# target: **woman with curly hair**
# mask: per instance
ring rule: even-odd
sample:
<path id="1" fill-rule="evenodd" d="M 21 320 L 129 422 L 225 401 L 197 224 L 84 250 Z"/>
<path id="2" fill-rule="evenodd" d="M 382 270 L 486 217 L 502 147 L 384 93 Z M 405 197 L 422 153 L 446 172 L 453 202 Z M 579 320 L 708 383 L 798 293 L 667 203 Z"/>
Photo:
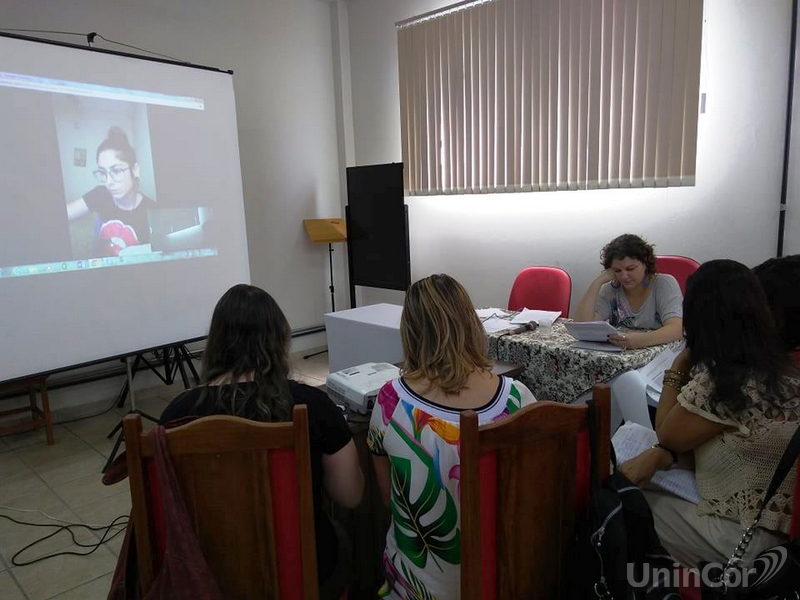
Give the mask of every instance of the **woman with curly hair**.
<path id="1" fill-rule="evenodd" d="M 475 410 L 481 424 L 504 418 L 534 401 L 533 395 L 522 383 L 493 374 L 487 355 L 486 334 L 465 289 L 451 277 L 441 274 L 428 277 L 413 284 L 406 294 L 400 327 L 404 356 L 402 377 L 386 384 L 380 391 L 371 417 L 368 442 L 384 500 L 391 507 L 392 522 L 387 533 L 384 556 L 385 584 L 378 595 L 382 598 L 434 598 L 444 600 L 460 598 L 460 440 L 459 421 L 461 410 Z"/>
<path id="2" fill-rule="evenodd" d="M 609 321 L 611 325 L 629 330 L 609 337 L 609 341 L 622 348 L 633 349 L 662 344 L 681 339 L 683 335 L 682 308 L 682 296 L 678 282 L 674 277 L 656 272 L 656 262 L 653 246 L 638 236 L 630 234 L 625 234 L 616 238 L 604 247 L 601 253 L 601 260 L 604 270 L 591 284 L 578 306 L 573 317 L 575 321 Z"/>
<path id="3" fill-rule="evenodd" d="M 279 306 L 267 292 L 255 286 L 240 284 L 229 289 L 215 306 L 203 358 L 203 386 L 185 391 L 172 401 L 160 416 L 163 423 L 190 416 L 230 415 L 261 422 L 290 422 L 295 404 L 304 404 L 308 411 L 318 575 L 321 599 L 338 598 L 347 584 L 347 543 L 323 509 L 322 490 L 338 504 L 350 508 L 360 503 L 364 482 L 351 432 L 339 408 L 320 390 L 290 379 L 288 352 L 291 335 L 290 326 Z"/>

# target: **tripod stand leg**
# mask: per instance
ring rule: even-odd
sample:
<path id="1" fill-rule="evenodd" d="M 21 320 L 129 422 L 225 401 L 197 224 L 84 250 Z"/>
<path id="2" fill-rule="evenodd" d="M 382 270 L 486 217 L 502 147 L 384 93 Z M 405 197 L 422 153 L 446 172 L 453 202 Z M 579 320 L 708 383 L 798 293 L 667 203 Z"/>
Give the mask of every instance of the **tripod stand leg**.
<path id="1" fill-rule="evenodd" d="M 107 439 L 111 439 L 118 431 L 120 431 L 123 425 L 122 420 L 119 421 L 119 422 L 111 431 L 107 436 Z"/>
<path id="2" fill-rule="evenodd" d="M 103 473 L 108 469 L 113 462 L 124 438 L 124 431 L 119 431 L 115 444 L 109 457 L 102 470 Z M 120 421 L 119 428 L 122 424 L 122 421 Z"/>
<path id="3" fill-rule="evenodd" d="M 179 350 L 179 346 L 174 348 L 175 353 L 175 357 L 176 363 L 180 371 L 181 376 L 185 389 L 189 389 L 190 387 L 185 368 L 183 359 Z"/>
<path id="4" fill-rule="evenodd" d="M 189 368 L 193 378 L 195 385 L 199 385 L 200 379 L 198 374 L 193 363 L 191 355 L 185 345 L 180 346 L 180 350 L 185 362 Z"/>

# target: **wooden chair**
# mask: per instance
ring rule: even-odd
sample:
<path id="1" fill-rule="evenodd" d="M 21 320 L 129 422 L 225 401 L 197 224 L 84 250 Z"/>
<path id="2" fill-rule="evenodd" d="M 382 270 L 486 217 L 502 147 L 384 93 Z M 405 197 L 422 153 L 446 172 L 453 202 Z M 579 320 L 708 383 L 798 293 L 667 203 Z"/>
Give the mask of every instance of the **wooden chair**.
<path id="1" fill-rule="evenodd" d="M 204 556 L 226 597 L 241 599 L 289 599 L 318 600 L 316 552 L 307 411 L 304 405 L 294 407 L 293 423 L 261 423 L 228 416 L 206 417 L 167 431 L 167 441 L 188 510 Z M 132 500 L 132 515 L 142 590 L 149 590 L 158 571 L 164 549 L 163 506 L 153 494 L 155 477 L 152 436 L 143 433 L 139 415 L 129 415 L 123 420 Z"/>
<path id="2" fill-rule="evenodd" d="M 588 501 L 590 464 L 586 405 L 568 405 L 550 402 L 538 402 L 499 422 L 478 427 L 477 414 L 469 410 L 461 415 L 461 593 L 464 600 L 490 600 L 512 598 L 560 599 L 566 596 L 566 568 L 573 539 L 575 518 Z M 600 478 L 606 478 L 610 467 L 610 388 L 606 385 L 595 385 L 593 391 L 597 412 L 598 451 L 594 457 Z"/>
<path id="3" fill-rule="evenodd" d="M 0 393 L 6 393 L 27 392 L 31 405 L 17 408 L 0 411 L 0 418 L 16 414 L 30 412 L 31 420 L 0 428 L 0 435 L 15 433 L 31 430 L 37 430 L 45 426 L 47 445 L 54 445 L 53 427 L 45 376 L 39 376 L 0 385 Z M 41 410 L 38 406 L 36 397 L 37 389 L 41 397 Z"/>

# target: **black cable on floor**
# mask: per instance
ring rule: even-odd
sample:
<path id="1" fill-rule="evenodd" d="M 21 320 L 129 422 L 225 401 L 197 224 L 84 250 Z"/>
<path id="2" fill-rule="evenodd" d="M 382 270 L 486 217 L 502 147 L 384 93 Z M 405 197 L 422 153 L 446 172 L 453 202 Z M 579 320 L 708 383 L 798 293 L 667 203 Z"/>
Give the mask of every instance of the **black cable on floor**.
<path id="1" fill-rule="evenodd" d="M 111 534 L 112 529 L 123 524 L 117 522 L 124 519 L 126 527 L 129 521 L 128 515 L 122 515 L 116 518 L 107 526 L 95 526 L 74 524 L 62 525 L 51 523 L 34 523 L 21 521 L 0 513 L 0 517 L 20 525 L 36 527 L 56 527 L 57 529 L 47 535 L 32 542 L 17 552 L 12 556 L 11 561 L 14 566 L 27 566 L 48 559 L 64 555 L 87 556 L 93 553 L 106 542 L 113 539 L 125 530 L 125 527 Z M 18 557 L 27 550 L 40 543 L 55 536 L 65 530 L 69 531 L 73 544 L 82 548 L 92 548 L 87 552 L 62 551 L 50 554 L 28 561 L 17 561 Z M 87 544 L 78 541 L 72 528 L 83 528 L 93 531 L 105 531 L 98 542 Z"/>

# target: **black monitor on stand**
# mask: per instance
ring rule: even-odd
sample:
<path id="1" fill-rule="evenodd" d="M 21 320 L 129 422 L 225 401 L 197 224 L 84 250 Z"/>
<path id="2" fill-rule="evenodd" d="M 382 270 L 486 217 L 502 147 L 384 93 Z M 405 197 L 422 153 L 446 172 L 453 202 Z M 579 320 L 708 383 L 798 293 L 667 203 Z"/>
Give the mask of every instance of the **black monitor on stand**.
<path id="1" fill-rule="evenodd" d="M 356 306 L 355 286 L 363 286 L 404 291 L 410 286 L 411 280 L 407 206 L 404 201 L 403 170 L 402 162 L 388 164 L 353 167 L 347 169 L 348 204 L 346 208 L 349 275 L 352 308 Z"/>

